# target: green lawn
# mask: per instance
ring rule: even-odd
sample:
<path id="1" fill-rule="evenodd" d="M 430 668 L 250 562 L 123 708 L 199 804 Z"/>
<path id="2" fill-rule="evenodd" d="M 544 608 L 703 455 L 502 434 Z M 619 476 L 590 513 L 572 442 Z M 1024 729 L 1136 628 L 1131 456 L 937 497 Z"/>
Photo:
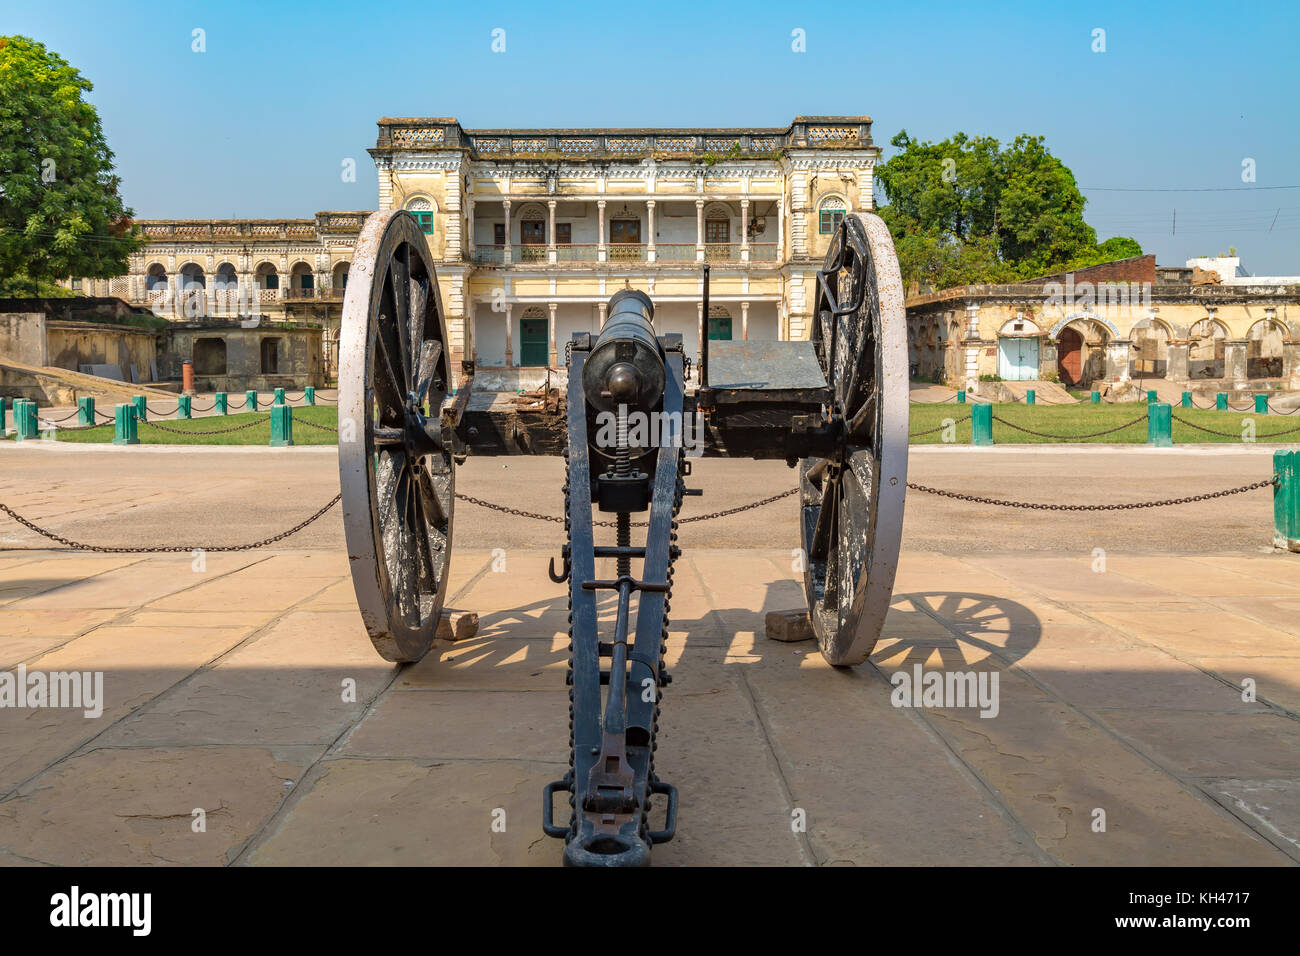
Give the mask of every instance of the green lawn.
<path id="1" fill-rule="evenodd" d="M 1016 430 L 1009 425 L 995 420 L 992 428 L 996 444 L 1024 444 L 1060 441 L 1096 443 L 1146 443 L 1147 425 L 1145 419 L 1111 434 L 1082 438 L 1076 437 L 1114 428 L 1141 417 L 1146 411 L 1145 403 L 1054 405 L 994 404 L 993 415 L 1017 425 L 1060 438 L 1041 437 Z M 1300 443 L 1300 416 L 1258 415 L 1251 412 L 1187 409 L 1175 406 L 1172 438 L 1175 443 L 1241 442 L 1243 419 L 1254 419 L 1256 442 Z M 172 444 L 269 445 L 269 413 L 241 413 L 182 421 L 151 416 L 157 422 L 187 434 L 163 430 L 148 422 L 138 424 L 137 433 L 141 444 Z M 926 431 L 940 427 L 946 419 L 955 419 L 956 444 L 971 443 L 971 404 L 933 404 L 912 403 L 909 432 Z M 336 444 L 336 433 L 309 427 L 304 421 L 333 428 L 337 427 L 337 410 L 334 406 L 294 407 L 294 443 L 305 445 Z M 59 431 L 57 440 L 81 443 L 112 442 L 112 422 L 102 427 L 86 431 Z M 935 444 L 943 442 L 943 432 L 912 436 L 911 444 Z M 1217 435 L 1197 430 L 1177 420 L 1183 419 L 1225 434 Z M 258 423 L 240 430 L 219 434 L 200 434 L 254 422 Z M 1276 433 L 1299 429 L 1272 439 Z"/>
<path id="2" fill-rule="evenodd" d="M 993 436 L 995 444 L 1049 443 L 1059 439 L 1039 437 L 1019 431 L 997 419 L 1047 434 L 1063 437 L 1059 440 L 1084 443 L 1145 443 L 1147 439 L 1147 421 L 1143 420 L 1111 434 L 1085 438 L 1076 437 L 1118 427 L 1146 413 L 1146 403 L 1056 405 L 994 404 Z M 1300 443 L 1300 415 L 1260 415 L 1249 412 L 1188 409 L 1176 405 L 1173 409 L 1172 437 L 1175 444 L 1185 443 L 1242 442 L 1242 419 L 1254 419 L 1256 442 Z M 969 444 L 971 440 L 971 406 L 967 404 L 926 404 L 912 403 L 909 431 L 914 433 L 939 427 L 945 419 L 966 419 L 957 423 L 955 444 Z M 911 437 L 911 444 L 936 444 L 943 442 L 943 432 Z M 1213 435 L 1181 423 L 1178 418 L 1229 435 Z M 1289 429 L 1298 429 L 1275 439 L 1268 436 Z"/>
<path id="3" fill-rule="evenodd" d="M 209 416 L 185 421 L 151 415 L 149 422 L 137 423 L 137 436 L 141 444 L 158 444 L 269 445 L 270 435 L 269 412 L 246 412 L 223 416 Z M 333 445 L 338 440 L 335 432 L 308 427 L 304 422 L 337 428 L 337 408 L 330 406 L 293 407 L 293 440 L 297 445 Z M 111 442 L 114 435 L 113 422 L 107 422 L 103 427 L 82 431 L 60 431 L 56 433 L 58 441 L 82 443 L 98 443 Z M 200 434 L 254 422 L 258 423 L 246 428 L 222 434 Z M 186 432 L 180 434 L 157 427 L 152 422 Z"/>

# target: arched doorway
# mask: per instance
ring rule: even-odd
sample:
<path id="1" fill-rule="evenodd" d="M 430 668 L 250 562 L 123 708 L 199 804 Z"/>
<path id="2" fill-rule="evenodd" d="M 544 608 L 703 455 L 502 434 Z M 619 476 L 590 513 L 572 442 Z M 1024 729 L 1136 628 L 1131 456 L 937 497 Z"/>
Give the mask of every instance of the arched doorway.
<path id="1" fill-rule="evenodd" d="M 1280 378 L 1283 373 L 1283 351 L 1284 329 L 1279 323 L 1270 319 L 1265 319 L 1256 323 L 1250 328 L 1247 338 L 1247 379 Z"/>
<path id="2" fill-rule="evenodd" d="M 1190 378 L 1215 379 L 1223 378 L 1225 374 L 1225 350 L 1227 334 L 1226 328 L 1213 319 L 1206 318 L 1194 324 L 1189 331 L 1188 370 Z"/>
<path id="3" fill-rule="evenodd" d="M 1067 326 L 1060 333 L 1057 340 L 1057 369 L 1059 378 L 1062 384 L 1073 386 L 1081 384 L 1084 376 L 1084 338 L 1075 328 Z"/>

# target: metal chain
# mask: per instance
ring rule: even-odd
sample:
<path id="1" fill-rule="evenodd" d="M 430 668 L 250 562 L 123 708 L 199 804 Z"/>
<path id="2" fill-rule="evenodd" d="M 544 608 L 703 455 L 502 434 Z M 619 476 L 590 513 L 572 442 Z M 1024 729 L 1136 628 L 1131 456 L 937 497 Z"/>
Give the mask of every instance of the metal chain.
<path id="1" fill-rule="evenodd" d="M 940 431 L 947 427 L 944 423 L 935 428 L 916 432 L 909 432 L 909 437 L 919 437 L 935 433 Z M 953 421 L 954 425 L 970 420 L 972 416 L 969 414 L 961 418 Z M 929 404 L 938 404 L 936 403 L 926 403 Z"/>
<path id="2" fill-rule="evenodd" d="M 57 424 L 61 422 L 66 421 L 78 416 L 80 413 L 80 408 L 64 418 L 56 419 L 42 418 L 41 421 L 50 424 Z"/>
<path id="3" fill-rule="evenodd" d="M 263 423 L 268 420 L 257 419 L 249 422 L 223 429 L 207 430 L 198 431 L 171 427 L 160 423 L 141 420 L 140 423 L 168 432 L 184 435 L 208 435 L 225 434 L 250 428 Z"/>
<path id="4" fill-rule="evenodd" d="M 696 516 L 679 518 L 678 523 L 705 521 L 740 513 L 760 507 L 797 493 L 798 488 L 793 488 L 745 505 Z M 564 517 L 530 512 L 486 501 L 457 492 L 456 498 L 481 507 L 514 516 L 549 522 L 564 523 Z M 603 527 L 616 527 L 616 521 L 594 521 L 592 525 Z M 632 522 L 631 527 L 647 527 L 647 522 Z"/>
<path id="5" fill-rule="evenodd" d="M 294 419 L 294 426 L 302 425 L 319 430 L 338 434 L 338 428 L 320 424 L 314 423 L 305 419 Z"/>
<path id="6" fill-rule="evenodd" d="M 80 426 L 61 426 L 54 429 L 56 433 L 65 431 L 72 432 L 89 430 L 110 427 L 115 422 L 100 422 L 102 423 Z"/>
<path id="7" fill-rule="evenodd" d="M 1206 494 L 1147 502 L 1092 505 L 1082 505 L 1024 502 L 990 498 L 953 492 L 909 482 L 908 489 L 963 501 L 1007 507 L 1035 510 L 1064 511 L 1118 511 L 1162 507 L 1204 501 L 1238 494 L 1278 484 L 1278 477 L 1274 476 L 1268 479 L 1234 488 Z"/>
<path id="8" fill-rule="evenodd" d="M 30 530 L 44 537 L 76 550 L 106 553 L 188 553 L 197 550 L 208 552 L 229 552 L 253 550 L 278 542 L 300 531 L 321 517 L 341 500 L 341 493 L 335 495 L 329 502 L 308 518 L 288 530 L 262 540 L 240 545 L 205 546 L 201 545 L 122 547 L 97 546 L 74 541 L 43 528 L 20 515 L 1 502 L 0 510 Z"/>
<path id="9" fill-rule="evenodd" d="M 1173 420 L 1203 432 L 1226 437 L 1235 438 L 1239 438 L 1242 436 L 1237 432 L 1223 432 L 1207 428 L 1181 418 L 1171 415 Z M 1256 440 L 1272 438 L 1300 431 L 1300 425 L 1293 428 L 1271 433 L 1264 435 L 1256 435 Z"/>
<path id="10" fill-rule="evenodd" d="M 1020 426 L 997 415 L 993 415 L 992 419 L 1019 431 L 1039 437 L 1055 439 L 1064 439 L 1073 440 L 1104 436 L 1123 430 L 1148 418 L 1146 413 L 1131 421 L 1117 427 L 1097 432 L 1078 435 L 1066 436 L 1040 432 Z"/>

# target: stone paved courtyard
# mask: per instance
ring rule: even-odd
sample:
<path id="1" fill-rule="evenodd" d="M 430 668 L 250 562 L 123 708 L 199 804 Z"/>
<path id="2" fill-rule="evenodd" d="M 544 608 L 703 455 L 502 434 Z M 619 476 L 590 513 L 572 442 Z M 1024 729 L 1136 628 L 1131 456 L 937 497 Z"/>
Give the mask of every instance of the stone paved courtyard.
<path id="1" fill-rule="evenodd" d="M 795 508 L 787 501 L 722 522 L 686 527 L 676 581 L 658 772 L 682 791 L 678 839 L 655 850 L 656 864 L 1209 864 L 1286 865 L 1300 858 L 1300 556 L 1269 553 L 1267 491 L 1250 498 L 1189 509 L 1193 518 L 1255 528 L 1249 548 L 1233 532 L 1231 553 L 1186 550 L 1178 535 L 1133 537 L 1130 516 L 1094 517 L 1091 538 L 1069 519 L 1014 514 L 1027 545 L 942 548 L 941 530 L 960 538 L 1008 517 L 971 506 L 909 497 L 904 556 L 885 633 L 869 665 L 840 672 L 825 665 L 812 644 L 773 643 L 763 636 L 764 612 L 800 606 L 803 595 L 791 562 Z M 34 671 L 103 670 L 104 713 L 96 720 L 69 709 L 0 709 L 0 861 L 10 864 L 559 864 L 560 844 L 540 833 L 540 788 L 566 769 L 565 594 L 544 572 L 560 528 L 509 520 L 460 505 L 449 604 L 481 615 L 479 633 L 406 668 L 386 664 L 370 648 L 354 604 L 337 510 L 272 550 L 207 555 L 201 572 L 188 555 L 111 555 L 53 551 L 5 518 L 0 544 L 0 665 Z M 338 486 L 331 452 L 79 452 L 8 449 L 0 453 L 0 501 L 65 533 L 112 544 L 248 540 L 280 530 L 317 508 Z M 913 455 L 912 478 L 970 490 L 999 480 L 1047 489 L 1092 466 L 1087 455 L 978 456 Z M 889 675 L 914 666 L 998 672 L 999 710 L 892 707 Z M 470 461 L 459 489 L 528 509 L 557 510 L 549 460 Z M 783 467 L 728 461 L 697 466 L 704 512 L 770 494 L 791 479 Z M 1124 460 L 1130 471 L 1210 472 L 1184 481 L 1183 491 L 1258 479 L 1262 456 Z M 1092 539 L 1108 542 L 1105 573 L 1093 571 Z M 192 832 L 193 809 L 206 810 L 206 832 Z M 1242 701 L 1242 679 L 1254 679 L 1258 700 Z M 505 570 L 493 570 L 493 547 L 504 547 Z M 793 810 L 805 812 L 806 832 L 791 828 Z M 1105 811 L 1106 831 L 1094 832 L 1095 810 Z"/>

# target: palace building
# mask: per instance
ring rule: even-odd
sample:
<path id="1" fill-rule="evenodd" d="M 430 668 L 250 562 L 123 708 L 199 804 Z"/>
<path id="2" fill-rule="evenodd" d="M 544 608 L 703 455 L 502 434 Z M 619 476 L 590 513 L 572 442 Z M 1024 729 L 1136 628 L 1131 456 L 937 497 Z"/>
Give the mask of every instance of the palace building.
<path id="1" fill-rule="evenodd" d="M 254 316 L 264 335 L 274 336 L 277 326 L 321 328 L 323 373 L 327 379 L 336 376 L 337 343 L 343 296 L 358 234 L 370 211 L 324 212 L 310 219 L 137 220 L 148 244 L 130 257 L 128 274 L 108 279 L 71 279 L 61 284 L 90 296 L 115 296 L 135 306 L 149 307 L 155 314 L 187 324 L 231 325 Z M 260 373 L 273 375 L 278 359 L 269 348 Z"/>
<path id="2" fill-rule="evenodd" d="M 411 210 L 428 234 L 449 326 L 453 359 L 475 358 L 486 386 L 508 389 L 535 386 L 564 362 L 565 345 L 574 332 L 600 330 L 608 296 L 629 285 L 652 295 L 659 333 L 681 333 L 688 356 L 696 354 L 702 334 L 717 339 L 804 339 L 809 335 L 817 268 L 844 213 L 873 208 L 873 173 L 881 151 L 871 143 L 871 120 L 866 116 L 799 117 L 786 127 L 751 129 L 465 129 L 455 118 L 383 118 L 372 154 L 379 176 L 378 208 Z M 710 265 L 710 315 L 701 314 L 702 266 Z"/>

